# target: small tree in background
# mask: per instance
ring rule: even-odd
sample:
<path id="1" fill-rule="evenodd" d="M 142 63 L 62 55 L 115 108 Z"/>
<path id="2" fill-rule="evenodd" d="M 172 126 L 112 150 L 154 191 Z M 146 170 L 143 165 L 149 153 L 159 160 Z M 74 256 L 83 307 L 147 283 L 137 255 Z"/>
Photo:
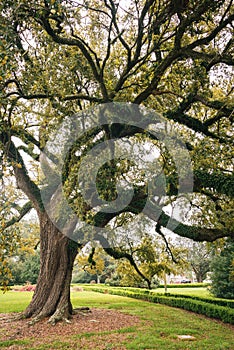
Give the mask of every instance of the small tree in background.
<path id="1" fill-rule="evenodd" d="M 137 265 L 138 271 L 136 269 L 128 260 L 124 259 L 119 260 L 117 263 L 116 273 L 114 277 L 118 276 L 117 282 L 123 286 L 141 287 L 156 288 L 159 283 L 159 278 L 164 279 L 165 291 L 167 291 L 166 280 L 166 275 L 175 274 L 188 267 L 186 260 L 184 259 L 185 253 L 183 248 L 176 247 L 170 242 L 170 247 L 167 241 L 167 247 L 161 237 L 157 237 L 157 239 L 153 239 L 146 233 L 139 244 L 129 246 L 129 253 Z M 141 274 L 138 274 L 140 270 Z"/>
<path id="2" fill-rule="evenodd" d="M 22 255 L 17 259 L 19 260 L 12 260 L 10 263 L 11 272 L 12 272 L 11 284 L 17 285 L 18 284 L 24 284 L 28 282 L 32 284 L 36 284 L 40 269 L 40 255 L 38 251 L 37 251 L 33 254 L 29 254 L 29 253 L 24 256 Z"/>
<path id="3" fill-rule="evenodd" d="M 207 274 L 210 270 L 210 265 L 212 257 L 215 253 L 216 246 L 221 244 L 220 241 L 215 244 L 213 243 L 211 244 L 207 242 L 195 242 L 191 240 L 184 238 L 179 237 L 176 241 L 176 245 L 179 247 L 183 247 L 185 255 L 184 258 L 187 262 L 190 270 L 192 270 L 196 277 L 197 282 L 201 283 L 207 278 Z"/>
<path id="4" fill-rule="evenodd" d="M 225 244 L 224 247 L 219 255 L 214 257 L 213 261 L 212 261 L 211 265 L 212 277 L 211 275 L 212 283 L 211 292 L 217 297 L 230 299 L 234 298 L 234 240 L 228 239 Z"/>
<path id="5" fill-rule="evenodd" d="M 107 255 L 101 247 L 94 247 L 86 246 L 79 254 L 76 260 L 75 259 L 75 264 L 78 263 L 78 268 L 73 274 L 73 283 L 90 283 L 91 280 L 95 280 L 98 283 L 104 283 L 106 279 L 110 277 L 112 273 L 115 269 L 115 262 L 112 258 Z"/>
<path id="6" fill-rule="evenodd" d="M 17 224 L 17 228 L 20 234 L 19 239 L 18 237 L 17 245 L 14 249 L 14 254 L 9 254 L 8 261 L 7 259 L 9 269 L 11 272 L 9 280 L 9 284 L 24 284 L 29 281 L 33 284 L 36 284 L 40 269 L 40 253 L 39 249 L 40 245 L 39 236 L 39 227 L 36 218 L 32 216 L 26 219 Z M 15 226 L 8 227 L 9 236 L 14 234 L 14 230 Z"/>

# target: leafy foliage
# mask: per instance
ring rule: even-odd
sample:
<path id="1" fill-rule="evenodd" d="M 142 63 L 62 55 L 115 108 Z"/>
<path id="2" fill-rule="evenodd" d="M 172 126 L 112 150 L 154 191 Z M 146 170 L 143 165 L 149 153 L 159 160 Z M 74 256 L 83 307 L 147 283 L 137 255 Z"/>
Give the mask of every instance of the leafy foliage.
<path id="1" fill-rule="evenodd" d="M 31 217 L 31 221 L 23 221 L 7 228 L 1 231 L 1 240 L 0 238 L 1 245 L 0 249 L 1 253 L 1 283 L 5 291 L 8 287 L 8 285 L 17 284 L 23 284 L 29 281 L 34 284 L 36 283 L 40 267 L 40 259 L 39 252 L 34 249 L 38 244 L 39 235 L 38 230 L 38 224 Z M 6 210 L 4 210 L 4 214 L 6 214 Z"/>
<path id="2" fill-rule="evenodd" d="M 212 286 L 211 290 L 216 297 L 234 299 L 234 241 L 230 239 L 226 241 L 226 242 L 222 250 L 219 255 L 215 256 L 212 262 L 211 266 L 212 276 L 211 275 L 212 281 Z"/>
<path id="3" fill-rule="evenodd" d="M 12 220 L 12 214 L 13 216 L 11 205 L 11 200 L 15 200 L 15 196 L 13 191 L 8 191 L 8 197 L 4 197 L 4 191 L 0 197 L 0 284 L 4 290 L 6 290 L 10 281 L 12 277 L 12 273 L 9 262 L 11 257 L 14 256 L 16 251 L 19 246 L 20 242 L 20 235 L 19 224 L 13 226 L 15 227 L 8 226 L 8 221 Z M 2 187 L 2 191 L 4 189 L 4 185 L 2 180 L 0 180 Z"/>
<path id="4" fill-rule="evenodd" d="M 172 244 L 166 246 L 164 241 L 160 237 L 154 238 L 147 234 L 143 234 L 140 243 L 136 244 L 129 242 L 129 246 L 125 248 L 130 253 L 137 265 L 142 275 L 140 275 L 129 261 L 125 259 L 118 261 L 114 276 L 109 280 L 107 282 L 113 285 L 129 286 L 136 287 L 147 287 L 154 288 L 158 286 L 159 282 L 159 278 L 164 278 L 166 274 L 170 275 L 171 273 L 175 274 L 185 270 L 188 265 L 186 261 L 184 249 L 180 247 L 179 248 Z M 138 236 L 137 232 L 135 236 Z M 145 283 L 149 281 L 151 283 Z"/>
<path id="5" fill-rule="evenodd" d="M 211 240 L 230 235 L 232 197 L 233 179 L 230 173 L 232 168 L 231 155 L 231 131 L 232 115 L 231 76 L 229 68 L 233 63 L 231 52 L 231 4 L 226 0 L 211 2 L 207 0 L 190 2 L 186 7 L 176 6 L 170 1 L 160 2 L 156 0 L 117 4 L 112 1 L 97 4 L 82 2 L 70 6 L 70 1 L 56 1 L 50 2 L 32 1 L 31 8 L 26 1 L 21 1 L 18 7 L 13 1 L 3 1 L 1 5 L 2 30 L 3 38 L 2 44 L 3 66 L 1 92 L 3 103 L 1 118 L 1 149 L 10 163 L 16 177 L 21 176 L 21 189 L 32 202 L 33 207 L 43 209 L 37 186 L 38 179 L 28 179 L 28 169 L 20 155 L 25 151 L 37 169 L 38 153 L 43 149 L 51 131 L 67 116 L 103 102 L 124 101 L 145 105 L 161 112 L 168 120 L 172 121 L 175 128 L 188 145 L 194 166 L 195 182 L 194 196 L 191 196 L 191 208 L 198 208 L 194 222 L 200 227 L 205 226 L 207 230 L 178 226 L 177 233 L 197 240 Z M 76 181 L 77 168 L 85 155 L 97 140 L 101 133 L 106 140 L 114 130 L 96 130 L 77 141 L 70 155 L 65 169 L 64 188 L 73 207 L 83 219 L 95 221 L 92 211 L 80 196 Z M 161 152 L 160 162 L 167 177 L 167 200 L 176 201 L 178 181 L 170 154 L 155 140 L 151 140 L 142 132 L 124 129 L 115 131 L 115 137 L 140 138 L 154 143 Z M 132 169 L 123 162 L 118 167 L 112 163 L 99 170 L 97 185 L 101 197 L 111 201 L 115 196 L 115 184 Z M 24 143 L 14 149 L 12 136 L 16 136 Z M 143 194 L 139 190 L 133 205 L 137 207 Z M 7 144 L 10 139 L 12 148 L 10 153 Z M 28 186 L 22 186 L 22 179 L 28 182 Z M 161 220 L 162 227 L 168 217 Z M 82 150 L 80 158 L 75 155 Z M 130 31 L 120 29 L 130 27 Z"/>
<path id="6" fill-rule="evenodd" d="M 211 244 L 206 242 L 194 242 L 190 240 L 180 238 L 176 240 L 176 244 L 179 246 L 183 246 L 184 248 L 185 258 L 189 266 L 195 274 L 197 282 L 201 283 L 202 282 L 206 279 L 207 275 L 207 274 L 210 270 L 210 265 L 212 257 L 215 253 L 215 244 Z M 217 242 L 216 244 L 218 244 L 218 240 Z"/>
<path id="7" fill-rule="evenodd" d="M 10 283 L 16 285 L 23 284 L 27 283 L 36 284 L 39 273 L 40 267 L 40 256 L 38 252 L 37 253 L 31 254 L 27 254 L 27 255 L 23 257 L 22 256 L 11 260 L 9 265 L 11 270 L 12 276 Z"/>
<path id="8" fill-rule="evenodd" d="M 92 248 L 88 254 L 88 247 L 85 247 L 78 255 L 75 262 L 75 266 L 77 265 L 76 269 L 73 273 L 73 283 L 89 283 L 92 279 L 98 283 L 104 283 L 110 276 L 115 268 L 114 260 L 109 257 L 103 250 L 102 248 L 98 247 Z"/>

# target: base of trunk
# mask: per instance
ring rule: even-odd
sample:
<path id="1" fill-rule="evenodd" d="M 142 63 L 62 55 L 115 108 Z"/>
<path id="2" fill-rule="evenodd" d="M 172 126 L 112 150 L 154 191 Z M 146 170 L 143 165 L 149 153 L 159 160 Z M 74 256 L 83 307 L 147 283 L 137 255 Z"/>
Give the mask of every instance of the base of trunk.
<path id="1" fill-rule="evenodd" d="M 73 312 L 72 305 L 70 299 L 70 286 L 72 275 L 73 264 L 79 248 L 78 244 L 72 241 L 61 233 L 59 231 L 53 224 L 48 217 L 46 213 L 40 215 L 40 233 L 41 237 L 40 244 L 40 271 L 35 291 L 31 302 L 23 314 L 23 317 L 31 319 L 31 323 L 37 322 L 45 318 L 49 318 L 49 323 L 54 324 L 62 320 L 69 322 Z"/>
<path id="2" fill-rule="evenodd" d="M 56 311 L 49 317 L 48 322 L 49 323 L 52 325 L 54 325 L 59 322 L 62 321 L 68 323 L 72 322 L 70 320 L 72 316 L 69 312 L 68 309 L 68 305 L 65 305 L 61 307 L 56 309 Z M 42 313 L 38 314 L 38 315 L 30 317 L 29 325 L 32 325 L 42 320 L 47 317 L 47 315 Z M 25 315 L 26 317 L 27 319 L 27 315 Z"/>
<path id="3" fill-rule="evenodd" d="M 72 317 L 72 315 L 78 315 L 76 314 L 84 315 L 88 313 L 91 313 L 91 309 L 88 307 L 82 307 L 73 309 L 73 310 L 72 314 L 68 313 L 68 310 L 67 305 L 63 305 L 65 306 L 60 308 L 61 309 L 56 309 L 55 313 L 49 317 L 48 322 L 48 323 L 52 325 L 56 325 L 59 322 L 71 323 Z M 42 321 L 45 317 L 44 316 L 39 314 L 29 319 L 29 325 L 33 325 L 38 322 Z M 8 321 L 13 321 L 28 318 L 26 314 L 24 313 L 20 313 L 22 314 L 13 317 Z"/>

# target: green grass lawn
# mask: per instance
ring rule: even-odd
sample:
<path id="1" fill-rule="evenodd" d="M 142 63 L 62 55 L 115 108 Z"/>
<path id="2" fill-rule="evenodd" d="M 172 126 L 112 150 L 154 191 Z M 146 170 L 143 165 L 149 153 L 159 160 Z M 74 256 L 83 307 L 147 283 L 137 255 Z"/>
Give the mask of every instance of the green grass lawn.
<path id="1" fill-rule="evenodd" d="M 136 315 L 142 320 L 142 324 L 136 327 L 127 328 L 120 331 L 101 332 L 97 334 L 92 333 L 82 334 L 75 334 L 69 339 L 64 339 L 60 337 L 55 343 L 45 339 L 44 344 L 38 347 L 32 346 L 34 339 L 21 341 L 14 340 L 6 342 L 0 342 L 0 349 L 7 349 L 13 345 L 13 349 L 43 350 L 44 349 L 67 349 L 71 350 L 80 349 L 89 349 L 82 346 L 82 339 L 87 336 L 93 344 L 98 343 L 101 338 L 105 345 L 105 338 L 112 341 L 102 350 L 114 350 L 121 349 L 144 350 L 148 349 L 167 350 L 204 350 L 208 349 L 213 350 L 233 350 L 234 338 L 234 327 L 202 316 L 179 309 L 157 304 L 150 303 L 125 297 L 106 294 L 101 294 L 89 291 L 82 292 L 72 292 L 72 300 L 74 307 L 85 306 L 100 308 L 114 309 L 119 311 Z M 22 311 L 29 302 L 32 295 L 32 292 L 15 292 L 11 291 L 4 294 L 0 293 L 0 313 Z M 191 335 L 197 339 L 193 341 L 182 341 L 177 338 L 178 335 Z M 120 343 L 115 338 L 120 332 L 125 333 L 127 337 Z"/>
<path id="2" fill-rule="evenodd" d="M 167 288 L 167 293 L 176 294 L 180 294 L 197 296 L 202 297 L 213 297 L 213 296 L 209 291 L 207 287 L 192 287 L 186 286 L 186 288 L 178 286 L 179 287 L 173 287 Z M 93 285 L 87 284 L 85 284 L 83 285 L 86 289 L 91 289 L 92 287 L 96 287 L 106 289 L 107 287 L 105 284 L 97 284 Z M 161 294 L 165 292 L 165 289 L 161 287 L 161 288 L 152 289 L 153 292 L 159 293 Z M 73 284 L 73 287 L 83 287 L 79 284 Z M 120 287 L 110 287 L 108 286 L 108 288 L 114 288 L 112 289 L 118 288 L 122 288 Z M 138 290 L 138 288 L 136 288 L 134 289 Z"/>
<path id="3" fill-rule="evenodd" d="M 24 310 L 27 306 L 32 298 L 33 292 L 21 292 L 9 291 L 5 293 L 0 292 L 0 313 L 16 312 L 20 312 Z"/>
<path id="4" fill-rule="evenodd" d="M 176 294 L 190 295 L 202 297 L 212 297 L 212 295 L 207 288 L 208 287 L 199 287 L 193 288 L 188 287 L 184 288 L 176 287 L 174 288 L 169 288 L 167 289 L 167 293 Z M 158 289 L 153 289 L 154 292 L 160 293 L 164 293 L 164 289 L 162 288 L 156 288 Z"/>

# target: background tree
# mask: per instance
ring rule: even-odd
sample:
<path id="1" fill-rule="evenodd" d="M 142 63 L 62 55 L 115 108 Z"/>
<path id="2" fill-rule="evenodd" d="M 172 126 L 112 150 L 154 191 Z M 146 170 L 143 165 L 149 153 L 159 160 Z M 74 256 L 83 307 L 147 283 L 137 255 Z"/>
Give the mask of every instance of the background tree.
<path id="1" fill-rule="evenodd" d="M 125 286 L 146 287 L 150 289 L 157 286 L 160 278 L 164 281 L 165 291 L 167 287 L 166 275 L 175 274 L 185 270 L 188 266 L 185 254 L 187 253 L 183 247 L 178 247 L 169 242 L 162 239 L 162 237 L 153 237 L 152 233 L 148 233 L 144 233 L 141 238 L 139 243 L 132 241 L 128 239 L 125 248 L 122 245 L 122 252 L 123 250 L 132 257 L 134 264 L 129 260 L 123 258 L 116 263 L 117 267 L 115 273 L 112 277 L 111 283 Z M 135 237 L 139 236 L 136 231 Z"/>
<path id="2" fill-rule="evenodd" d="M 97 284 L 98 283 L 104 283 L 107 278 L 110 277 L 110 274 L 114 268 L 113 264 L 114 260 L 109 257 L 104 251 L 102 248 L 98 247 L 94 247 L 88 250 L 86 249 L 89 247 L 85 247 L 78 255 L 76 259 L 78 263 L 79 269 L 81 269 L 89 275 L 90 277 L 88 281 L 95 280 Z"/>
<path id="3" fill-rule="evenodd" d="M 18 243 L 17 249 L 15 249 L 11 257 L 9 257 L 9 265 L 11 272 L 12 276 L 10 280 L 10 284 L 24 284 L 28 282 L 32 284 L 36 284 L 38 278 L 40 267 L 39 237 L 39 230 L 38 223 L 31 214 L 31 217 L 23 220 L 18 224 L 18 228 L 20 235 Z"/>
<path id="4" fill-rule="evenodd" d="M 180 238 L 176 240 L 176 245 L 181 246 L 183 246 L 185 250 L 185 254 L 184 258 L 187 262 L 190 268 L 194 273 L 196 277 L 196 281 L 198 282 L 202 282 L 206 279 L 207 275 L 207 274 L 210 270 L 210 266 L 211 260 L 213 256 L 215 253 L 214 249 L 214 245 L 212 245 L 206 242 L 196 242 L 189 240 Z"/>
<path id="5" fill-rule="evenodd" d="M 32 254 L 26 254 L 23 256 L 18 256 L 16 260 L 16 258 L 11 259 L 9 266 L 11 271 L 12 277 L 10 281 L 11 285 L 18 285 L 30 283 L 31 284 L 36 284 L 38 277 L 40 269 L 40 257 L 39 252 L 36 252 Z"/>
<path id="6" fill-rule="evenodd" d="M 70 284 L 74 260 L 83 243 L 72 242 L 55 227 L 43 206 L 37 172 L 39 155 L 43 150 L 50 133 L 66 116 L 82 111 L 97 104 L 115 101 L 126 101 L 152 108 L 162 113 L 166 119 L 171 121 L 186 143 L 193 161 L 194 173 L 194 193 L 190 197 L 191 207 L 200 207 L 196 222 L 189 225 L 179 220 L 174 233 L 199 241 L 213 241 L 221 237 L 233 236 L 232 223 L 233 206 L 232 143 L 233 132 L 231 126 L 233 122 L 232 107 L 231 67 L 233 63 L 232 50 L 232 1 L 188 1 L 187 6 L 178 5 L 173 1 L 144 0 L 128 2 L 107 0 L 102 2 L 33 0 L 16 2 L 11 0 L 3 0 L 0 5 L 1 25 L 1 54 L 3 63 L 1 67 L 1 91 L 0 142 L 2 169 L 1 177 L 15 176 L 17 188 L 29 199 L 11 219 L 6 214 L 7 223 L 18 220 L 33 207 L 36 211 L 40 222 L 40 241 L 41 267 L 36 290 L 32 301 L 23 316 L 37 320 L 51 315 L 51 322 L 70 317 L 72 310 L 70 299 Z M 160 161 L 167 179 L 167 202 L 175 203 L 178 191 L 178 178 L 172 157 L 163 146 L 140 130 L 113 125 L 96 130 L 77 141 L 66 162 L 64 182 L 65 191 L 76 213 L 84 219 L 90 220 L 90 216 L 96 226 L 104 227 L 114 220 L 113 216 L 96 214 L 82 201 L 74 184 L 74 175 L 82 158 L 95 142 L 101 142 L 114 134 L 115 139 L 140 137 L 154 143 L 160 151 Z M 99 188 L 104 199 L 111 200 L 116 195 L 112 185 L 132 168 L 122 162 L 118 168 L 116 161 L 100 169 Z M 147 196 L 146 181 L 140 185 L 135 178 L 135 193 L 130 205 L 126 210 L 132 218 L 142 211 Z M 158 219 L 150 209 L 147 215 L 156 222 L 158 232 L 167 225 L 170 216 L 164 210 Z M 131 258 L 124 251 L 116 250 L 104 242 L 106 253 L 115 258 Z M 81 152 L 81 157 L 77 159 L 76 151 Z M 72 197 L 71 186 L 77 194 Z M 117 218 L 124 213 L 116 213 Z"/>
<path id="7" fill-rule="evenodd" d="M 212 282 L 211 291 L 216 297 L 234 299 L 234 243 L 232 239 L 228 239 L 225 244 L 219 255 L 216 255 L 213 259 L 211 265 L 211 272 L 212 270 L 211 278 Z"/>
<path id="8" fill-rule="evenodd" d="M 20 244 L 20 231 L 18 221 L 14 216 L 21 207 L 17 205 L 12 205 L 16 200 L 16 195 L 12 189 L 11 184 L 1 178 L 0 181 L 1 186 L 0 207 L 0 283 L 3 290 L 5 291 L 8 287 L 9 282 L 12 278 L 12 272 L 10 266 L 10 260 L 15 254 Z M 6 196 L 5 188 L 7 188 L 8 195 Z"/>
<path id="9" fill-rule="evenodd" d="M 206 278 L 207 274 L 210 270 L 211 255 L 211 251 L 209 251 L 209 248 L 206 243 L 202 243 L 198 242 L 200 243 L 194 243 L 191 248 L 192 248 L 188 253 L 188 260 L 196 277 L 197 282 L 203 282 Z"/>

